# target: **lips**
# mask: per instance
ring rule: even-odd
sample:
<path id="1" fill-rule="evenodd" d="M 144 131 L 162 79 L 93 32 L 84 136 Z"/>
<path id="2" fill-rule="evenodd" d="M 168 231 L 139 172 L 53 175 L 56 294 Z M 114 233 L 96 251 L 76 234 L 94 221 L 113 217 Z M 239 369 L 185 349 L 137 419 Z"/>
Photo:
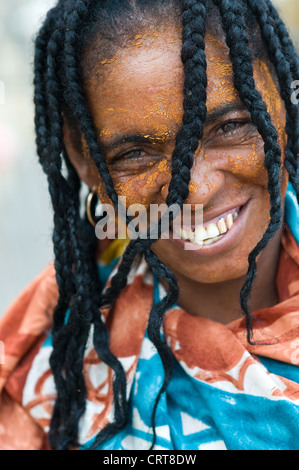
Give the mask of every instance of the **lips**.
<path id="1" fill-rule="evenodd" d="M 184 240 L 197 244 L 200 246 L 211 243 L 217 240 L 232 228 L 233 225 L 239 214 L 240 210 L 242 206 L 238 206 L 231 209 L 220 213 L 217 217 L 207 220 L 200 225 L 193 226 L 189 227 L 190 228 L 174 226 L 174 231 L 175 235 L 180 237 Z"/>
<path id="2" fill-rule="evenodd" d="M 246 222 L 248 214 L 248 209 L 250 200 L 244 203 L 227 210 L 222 211 L 217 211 L 219 215 L 215 217 L 211 218 L 204 217 L 205 220 L 202 225 L 198 225 L 189 227 L 173 226 L 173 234 L 172 238 L 176 244 L 183 247 L 187 250 L 193 250 L 194 254 L 199 254 L 206 255 L 220 252 L 223 249 L 229 248 L 231 245 L 236 243 L 237 239 L 243 236 L 246 229 Z"/>

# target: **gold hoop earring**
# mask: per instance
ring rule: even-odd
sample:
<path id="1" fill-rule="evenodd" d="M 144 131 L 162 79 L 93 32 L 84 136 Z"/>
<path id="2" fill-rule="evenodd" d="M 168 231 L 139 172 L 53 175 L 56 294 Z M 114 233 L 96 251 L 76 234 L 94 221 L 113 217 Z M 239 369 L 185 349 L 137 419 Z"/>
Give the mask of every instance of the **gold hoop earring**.
<path id="1" fill-rule="evenodd" d="M 96 227 L 96 223 L 93 216 L 92 212 L 92 208 L 94 205 L 94 198 L 98 196 L 97 195 L 96 188 L 93 188 L 90 192 L 87 198 L 86 205 L 86 211 L 87 217 L 90 223 L 93 227 Z"/>

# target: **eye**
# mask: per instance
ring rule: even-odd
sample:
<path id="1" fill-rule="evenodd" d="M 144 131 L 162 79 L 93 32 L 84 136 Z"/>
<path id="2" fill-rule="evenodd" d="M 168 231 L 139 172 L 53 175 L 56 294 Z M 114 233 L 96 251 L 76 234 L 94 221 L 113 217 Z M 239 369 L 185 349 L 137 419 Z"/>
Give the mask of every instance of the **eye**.
<path id="1" fill-rule="evenodd" d="M 134 149 L 122 154 L 115 157 L 112 161 L 113 164 L 117 163 L 118 164 L 122 164 L 130 162 L 130 164 L 143 160 L 145 158 L 146 154 L 147 153 L 140 149 Z"/>
<path id="2" fill-rule="evenodd" d="M 221 126 L 221 130 L 222 129 L 224 133 L 229 133 L 235 130 L 238 126 L 239 125 L 243 123 L 238 122 L 230 121 L 232 122 L 228 122 Z"/>
<path id="3" fill-rule="evenodd" d="M 113 165 L 118 165 L 123 164 L 129 162 L 134 162 L 138 161 L 144 157 L 145 153 L 143 150 L 139 149 L 134 149 L 127 151 L 107 159 L 108 164 Z"/>
<path id="4" fill-rule="evenodd" d="M 130 159 L 135 160 L 140 158 L 144 156 L 145 152 L 141 150 L 136 150 L 138 149 L 131 151 L 119 157 L 121 159 Z"/>
<path id="5" fill-rule="evenodd" d="M 108 161 L 108 165 L 109 164 L 113 170 L 118 171 L 129 172 L 144 171 L 152 167 L 153 165 L 161 160 L 161 155 L 158 153 L 151 151 L 151 152 L 144 149 L 131 149 L 121 154 L 116 156 Z"/>
<path id="6" fill-rule="evenodd" d="M 210 147 L 216 146 L 224 148 L 224 147 L 245 145 L 245 140 L 248 145 L 250 141 L 257 138 L 257 131 L 256 127 L 252 122 L 249 116 L 245 116 L 241 115 L 243 116 L 228 117 L 221 122 L 217 123 L 210 131 L 206 140 L 206 144 Z"/>
<path id="7" fill-rule="evenodd" d="M 228 121 L 221 125 L 220 125 L 219 129 L 220 133 L 224 134 L 224 136 L 229 136 L 244 130 L 247 126 L 250 123 L 246 120 L 247 121 L 241 120 L 235 120 L 233 121 Z"/>
<path id="8" fill-rule="evenodd" d="M 223 142 L 225 141 L 230 142 L 235 139 L 240 139 L 244 137 L 249 133 L 253 131 L 254 127 L 251 121 L 247 119 L 240 120 L 235 120 L 227 121 L 220 125 L 216 133 L 215 137 L 219 139 Z"/>

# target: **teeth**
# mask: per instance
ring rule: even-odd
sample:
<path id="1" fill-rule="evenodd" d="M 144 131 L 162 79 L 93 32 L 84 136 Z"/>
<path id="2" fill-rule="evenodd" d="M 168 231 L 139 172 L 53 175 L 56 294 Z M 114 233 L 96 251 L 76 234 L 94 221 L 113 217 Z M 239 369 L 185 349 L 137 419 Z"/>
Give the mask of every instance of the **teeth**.
<path id="1" fill-rule="evenodd" d="M 194 233 L 192 229 L 188 229 L 187 231 L 186 229 L 187 234 L 187 238 L 192 242 L 194 241 Z"/>
<path id="2" fill-rule="evenodd" d="M 220 234 L 223 234 L 227 232 L 228 228 L 227 224 L 226 224 L 224 219 L 222 217 L 218 222 L 217 224 Z"/>
<path id="3" fill-rule="evenodd" d="M 222 237 L 221 236 L 220 234 L 219 236 L 213 237 L 215 238 L 210 238 L 203 241 L 202 243 L 205 247 L 205 245 L 209 245 L 213 243 Z"/>
<path id="4" fill-rule="evenodd" d="M 199 244 L 200 245 L 207 236 L 205 228 L 201 225 L 197 225 L 199 226 L 196 226 L 194 234 L 194 239 L 195 243 Z"/>
<path id="5" fill-rule="evenodd" d="M 213 238 L 219 235 L 220 233 L 218 229 L 216 224 L 214 223 L 212 223 L 208 225 L 206 229 L 207 237 L 208 238 Z"/>
<path id="6" fill-rule="evenodd" d="M 175 224 L 173 227 L 174 234 L 179 237 L 182 238 L 182 230 L 181 228 L 176 226 Z"/>
<path id="7" fill-rule="evenodd" d="M 187 234 L 187 230 L 186 230 L 182 228 L 180 229 L 181 231 L 181 237 L 185 240 L 189 239 L 188 238 Z"/>
<path id="8" fill-rule="evenodd" d="M 215 238 L 211 238 L 204 241 L 203 244 L 203 245 L 207 246 L 205 245 L 209 245 L 213 243 L 216 238 L 215 236 Z"/>
<path id="9" fill-rule="evenodd" d="M 234 222 L 238 216 L 238 211 L 233 214 L 235 215 L 229 214 L 226 219 L 222 218 L 217 223 L 211 223 L 205 228 L 201 225 L 196 226 L 194 231 L 191 229 L 186 229 L 180 228 L 180 235 L 182 239 L 187 240 L 199 245 L 208 245 L 216 241 L 231 228 Z"/>
<path id="10" fill-rule="evenodd" d="M 232 214 L 230 214 L 227 216 L 226 223 L 228 230 L 232 227 L 234 220 Z"/>

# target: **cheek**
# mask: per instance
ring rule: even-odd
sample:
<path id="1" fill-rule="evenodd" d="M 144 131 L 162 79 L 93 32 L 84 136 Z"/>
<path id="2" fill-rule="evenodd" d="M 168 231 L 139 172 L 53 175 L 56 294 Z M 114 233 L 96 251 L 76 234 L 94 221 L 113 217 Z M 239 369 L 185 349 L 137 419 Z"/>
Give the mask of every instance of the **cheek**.
<path id="1" fill-rule="evenodd" d="M 285 155 L 284 150 L 286 148 L 287 136 L 285 131 L 286 111 L 282 100 L 278 92 L 272 75 L 267 64 L 261 60 L 257 60 L 255 63 L 254 72 L 254 76 L 256 80 L 256 87 L 262 96 L 272 120 L 272 122 L 278 133 L 278 142 L 282 150 L 282 161 L 284 162 Z"/>
<path id="2" fill-rule="evenodd" d="M 260 149 L 261 145 L 258 145 L 258 152 L 256 144 L 252 144 L 251 151 L 245 151 L 237 154 L 237 155 L 229 157 L 229 160 L 231 164 L 231 172 L 242 180 L 251 181 L 249 182 L 260 184 L 266 184 L 268 178 L 267 176 L 267 172 L 264 166 L 264 152 Z"/>
<path id="3" fill-rule="evenodd" d="M 97 187 L 98 196 L 102 204 L 112 204 L 110 198 L 108 197 L 105 184 L 101 177 L 100 176 L 99 182 L 98 189 Z"/>
<path id="4" fill-rule="evenodd" d="M 199 188 L 198 184 L 193 180 L 191 178 L 189 185 L 189 195 L 191 196 L 197 192 Z"/>
<path id="5" fill-rule="evenodd" d="M 267 170 L 264 165 L 264 159 L 263 142 L 261 138 L 257 138 L 253 141 L 251 137 L 243 140 L 244 148 L 233 149 L 217 152 L 214 156 L 216 162 L 217 160 L 219 168 L 234 176 L 235 177 L 234 187 L 242 187 L 243 184 L 253 184 L 265 187 L 267 186 L 268 178 Z M 205 156 L 207 162 L 208 164 L 209 155 Z"/>
<path id="6" fill-rule="evenodd" d="M 264 165 L 265 159 L 264 148 L 263 150 L 264 143 L 260 135 L 256 140 L 256 142 L 251 144 L 250 148 L 248 147 L 242 151 L 239 151 L 235 153 L 230 153 L 227 157 L 229 164 L 229 171 L 238 178 L 239 181 L 244 183 L 248 182 L 259 185 L 267 188 L 268 182 L 268 172 Z M 282 149 L 281 174 L 282 193 L 283 192 L 288 181 L 287 173 L 284 167 L 284 148 L 279 141 Z M 280 136 L 283 140 L 283 137 L 280 133 Z"/>
<path id="7" fill-rule="evenodd" d="M 113 181 L 115 190 L 118 196 L 126 197 L 126 205 L 127 207 L 133 204 L 142 204 L 148 211 L 150 204 L 161 203 L 163 198 L 162 194 L 167 187 L 171 178 L 171 172 L 169 163 L 166 158 L 158 164 L 152 166 L 152 168 L 144 172 L 128 176 L 122 176 L 112 171 L 111 174 Z M 101 179 L 98 191 L 101 201 L 105 203 L 109 201 L 104 183 Z"/>

